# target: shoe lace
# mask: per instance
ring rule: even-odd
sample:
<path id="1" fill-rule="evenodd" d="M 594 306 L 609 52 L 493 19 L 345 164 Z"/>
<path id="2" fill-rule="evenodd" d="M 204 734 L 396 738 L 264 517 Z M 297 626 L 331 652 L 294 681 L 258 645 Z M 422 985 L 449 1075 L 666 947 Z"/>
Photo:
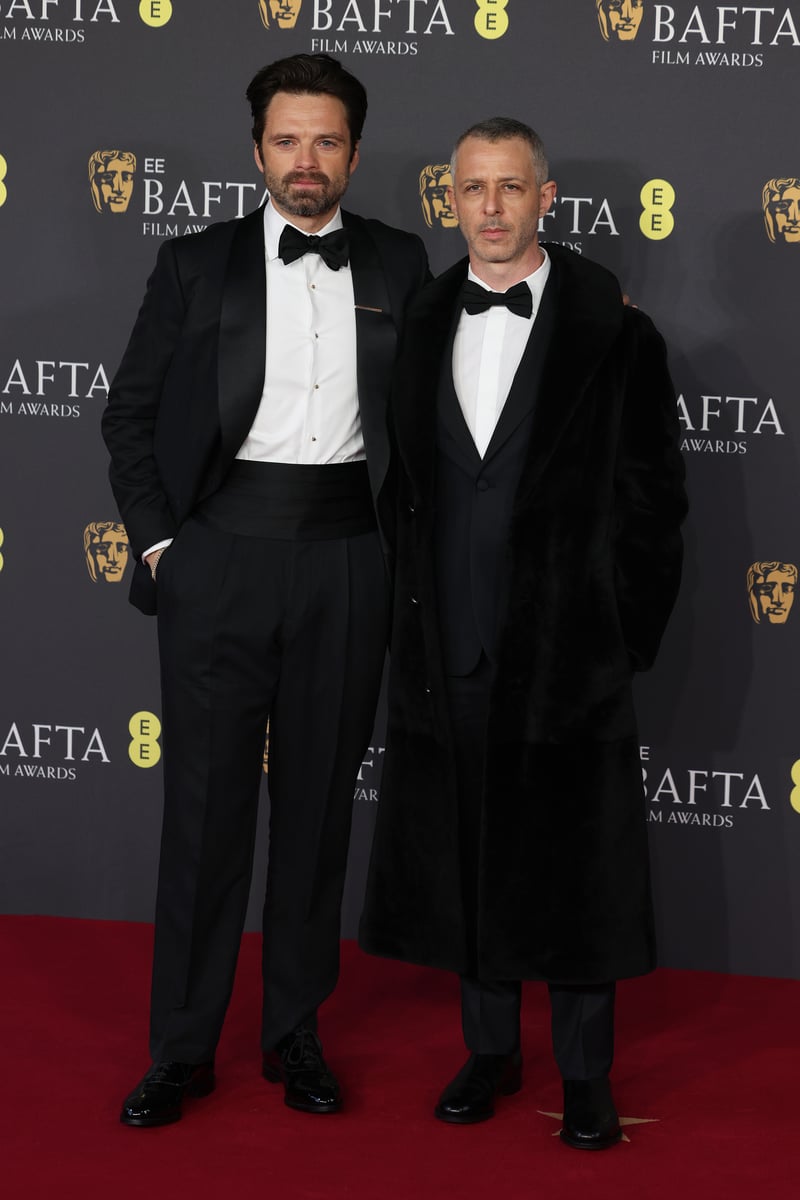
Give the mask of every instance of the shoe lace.
<path id="1" fill-rule="evenodd" d="M 170 1061 L 156 1063 L 147 1074 L 147 1082 L 159 1084 L 164 1083 L 175 1083 L 174 1074 L 174 1070 L 175 1064 Z M 191 1072 L 191 1067 L 188 1071 Z"/>
<path id="2" fill-rule="evenodd" d="M 306 1029 L 298 1029 L 291 1044 L 286 1051 L 284 1057 L 285 1065 L 293 1069 L 301 1068 L 324 1069 L 324 1062 L 321 1043 L 313 1031 Z"/>

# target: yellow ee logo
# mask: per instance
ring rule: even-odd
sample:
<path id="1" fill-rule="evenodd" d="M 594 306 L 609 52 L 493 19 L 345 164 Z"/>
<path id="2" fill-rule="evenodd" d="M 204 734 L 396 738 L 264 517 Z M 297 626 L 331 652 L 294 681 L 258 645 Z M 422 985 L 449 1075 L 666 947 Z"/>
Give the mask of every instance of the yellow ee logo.
<path id="1" fill-rule="evenodd" d="M 1 527 L 0 529 L 0 570 L 1 572 L 4 566 L 4 558 L 1 549 L 3 545 L 4 541 L 4 533 Z"/>
<path id="2" fill-rule="evenodd" d="M 132 738 L 128 750 L 129 756 L 134 765 L 141 768 L 150 768 L 159 762 L 161 755 L 161 747 L 158 741 L 161 731 L 161 722 L 155 714 L 147 711 L 139 711 L 131 717 L 128 728 Z"/>
<path id="3" fill-rule="evenodd" d="M 641 190 L 640 199 L 643 206 L 639 221 L 641 232 L 650 240 L 663 240 L 673 232 L 675 222 L 671 210 L 676 198 L 675 190 L 668 181 L 661 179 L 654 179 L 647 182 Z"/>
<path id="4" fill-rule="evenodd" d="M 142 21 L 150 27 L 161 27 L 168 23 L 172 16 L 172 5 L 171 0 L 140 0 L 139 7 L 139 14 Z"/>
<path id="5" fill-rule="evenodd" d="M 4 182 L 7 172 L 7 162 L 1 153 L 0 156 L 0 208 L 4 204 L 7 198 L 7 189 Z"/>
<path id="6" fill-rule="evenodd" d="M 506 11 L 508 0 L 476 0 L 478 11 L 475 16 L 474 21 L 475 28 L 481 37 L 488 40 L 494 40 L 503 36 L 509 28 L 509 18 Z"/>
<path id="7" fill-rule="evenodd" d="M 791 771 L 791 777 L 792 781 L 795 785 L 790 794 L 790 802 L 793 809 L 800 814 L 800 759 L 793 764 Z"/>

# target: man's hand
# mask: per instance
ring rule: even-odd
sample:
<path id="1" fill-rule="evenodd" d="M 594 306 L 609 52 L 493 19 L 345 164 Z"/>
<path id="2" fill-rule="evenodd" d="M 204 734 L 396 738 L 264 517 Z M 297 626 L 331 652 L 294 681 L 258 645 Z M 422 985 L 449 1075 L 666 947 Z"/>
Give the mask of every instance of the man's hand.
<path id="1" fill-rule="evenodd" d="M 144 561 L 151 571 L 151 575 L 154 581 L 155 580 L 157 567 L 159 561 L 164 551 L 165 547 L 162 547 L 145 556 Z"/>

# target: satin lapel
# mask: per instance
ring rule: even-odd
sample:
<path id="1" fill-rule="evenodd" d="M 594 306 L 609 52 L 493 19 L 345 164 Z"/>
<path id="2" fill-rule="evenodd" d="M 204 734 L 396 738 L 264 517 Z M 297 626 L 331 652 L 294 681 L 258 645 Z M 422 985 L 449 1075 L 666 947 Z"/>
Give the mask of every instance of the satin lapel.
<path id="1" fill-rule="evenodd" d="M 407 317 L 403 344 L 393 402 L 393 419 L 400 455 L 418 495 L 432 498 L 436 453 L 437 392 L 448 344 L 452 346 L 451 331 L 453 327 L 456 298 L 466 274 L 466 259 L 424 288 L 414 303 Z"/>
<path id="2" fill-rule="evenodd" d="M 233 457 L 250 429 L 263 391 L 265 367 L 266 309 L 266 272 L 262 208 L 240 221 L 233 237 L 223 288 L 218 345 L 218 396 L 223 458 Z"/>
<path id="3" fill-rule="evenodd" d="M 487 462 L 501 448 L 537 402 L 541 378 L 555 322 L 555 305 L 553 281 L 548 279 L 532 329 L 508 396 L 485 454 Z"/>
<path id="4" fill-rule="evenodd" d="M 622 328 L 622 301 L 618 286 L 610 273 L 603 271 L 587 276 L 569 260 L 572 256 L 561 248 L 547 246 L 552 259 L 556 285 L 554 327 L 542 375 L 532 428 L 530 457 L 520 482 L 520 493 L 535 485 L 557 448 L 559 441 L 584 397 L 588 385 Z"/>
<path id="5" fill-rule="evenodd" d="M 343 222 L 349 236 L 349 258 L 352 275 L 355 311 L 357 360 L 357 384 L 361 423 L 373 496 L 377 496 L 388 469 L 389 447 L 386 432 L 386 415 L 392 370 L 397 346 L 397 314 L 393 312 L 391 298 L 383 265 L 375 242 L 361 219 L 354 215 L 343 211 Z"/>

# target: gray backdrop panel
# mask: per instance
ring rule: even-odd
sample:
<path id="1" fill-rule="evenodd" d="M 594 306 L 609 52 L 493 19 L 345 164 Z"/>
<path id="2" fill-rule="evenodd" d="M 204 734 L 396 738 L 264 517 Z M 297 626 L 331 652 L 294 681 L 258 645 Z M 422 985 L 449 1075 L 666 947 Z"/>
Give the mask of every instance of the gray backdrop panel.
<path id="1" fill-rule="evenodd" d="M 332 51 L 368 85 L 371 110 L 347 205 L 423 234 L 437 271 L 463 253 L 458 230 L 426 222 L 417 182 L 424 166 L 447 163 L 455 134 L 476 120 L 499 113 L 518 116 L 538 128 L 549 147 L 560 198 L 542 233 L 615 269 L 630 296 L 653 316 L 667 340 L 680 401 L 692 505 L 685 584 L 658 666 L 637 688 L 662 961 L 667 965 L 797 977 L 800 909 L 800 738 L 797 733 L 800 621 L 788 586 L 783 609 L 750 608 L 746 572 L 751 563 L 800 561 L 796 489 L 798 414 L 795 360 L 800 252 L 790 202 L 771 241 L 762 214 L 762 186 L 800 171 L 800 152 L 788 129 L 800 52 L 800 3 L 747 14 L 742 6 L 637 3 L 633 25 L 601 28 L 594 0 L 558 4 L 516 0 L 292 0 L 296 24 L 264 26 L 257 1 L 168 0 L 0 0 L 0 456 L 0 584 L 4 661 L 0 716 L 0 903 L 5 911 L 147 921 L 153 910 L 161 799 L 157 741 L 131 743 L 130 718 L 160 712 L 154 627 L 126 604 L 129 563 L 118 583 L 92 579 L 83 550 L 86 526 L 116 519 L 98 426 L 108 381 L 120 357 L 160 240 L 257 206 L 263 191 L 252 161 L 245 85 L 265 61 L 299 51 Z M 354 934 L 379 789 L 383 721 L 381 714 L 358 785 L 343 932 Z M 90 155 L 111 148 L 136 155 L 127 210 L 96 212 L 87 176 Z M 667 180 L 676 198 L 647 219 L 669 235 L 652 239 L 640 226 L 643 186 Z M 255 925 L 264 883 L 267 832 L 264 818 L 249 926 Z"/>

